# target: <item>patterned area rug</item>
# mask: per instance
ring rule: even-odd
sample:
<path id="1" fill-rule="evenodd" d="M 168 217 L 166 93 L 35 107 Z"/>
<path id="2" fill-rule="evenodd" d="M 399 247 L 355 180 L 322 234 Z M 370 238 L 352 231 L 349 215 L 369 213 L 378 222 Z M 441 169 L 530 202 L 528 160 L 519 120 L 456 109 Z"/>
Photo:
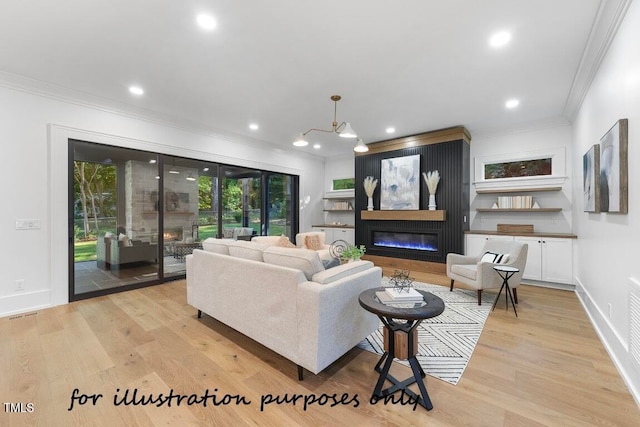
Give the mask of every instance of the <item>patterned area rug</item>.
<path id="1" fill-rule="evenodd" d="M 441 298 L 445 304 L 445 310 L 440 316 L 422 321 L 418 328 L 418 353 L 416 357 L 426 374 L 455 385 L 461 377 L 469 361 L 497 294 L 483 292 L 482 305 L 478 306 L 477 301 L 477 291 L 454 288 L 453 292 L 449 292 L 449 287 L 413 282 L 414 288 L 430 292 Z M 380 329 L 361 342 L 358 347 L 381 355 L 383 351 L 382 323 Z M 382 286 L 389 286 L 388 277 L 383 277 Z M 408 362 L 395 359 L 395 362 L 409 366 Z"/>

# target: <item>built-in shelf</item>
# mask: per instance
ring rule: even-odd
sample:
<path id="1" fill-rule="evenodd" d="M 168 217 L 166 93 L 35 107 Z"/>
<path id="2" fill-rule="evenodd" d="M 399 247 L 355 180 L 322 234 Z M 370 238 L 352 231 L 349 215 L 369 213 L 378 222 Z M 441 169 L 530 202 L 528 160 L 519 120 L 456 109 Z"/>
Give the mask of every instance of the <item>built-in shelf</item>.
<path id="1" fill-rule="evenodd" d="M 562 208 L 522 208 L 518 209 L 510 208 L 477 208 L 476 211 L 479 212 L 558 212 L 562 211 Z"/>
<path id="2" fill-rule="evenodd" d="M 420 221 L 446 221 L 446 210 L 375 210 L 371 211 L 365 210 L 367 211 L 361 211 L 361 220 L 397 220 Z"/>
<path id="3" fill-rule="evenodd" d="M 529 188 L 525 187 L 524 188 L 502 189 L 482 189 L 476 190 L 476 194 L 490 194 L 511 193 L 534 192 L 554 191 L 558 191 L 562 190 L 562 187 L 533 187 Z"/>
<path id="4" fill-rule="evenodd" d="M 322 211 L 327 212 L 354 212 L 354 210 L 352 209 L 325 209 Z"/>

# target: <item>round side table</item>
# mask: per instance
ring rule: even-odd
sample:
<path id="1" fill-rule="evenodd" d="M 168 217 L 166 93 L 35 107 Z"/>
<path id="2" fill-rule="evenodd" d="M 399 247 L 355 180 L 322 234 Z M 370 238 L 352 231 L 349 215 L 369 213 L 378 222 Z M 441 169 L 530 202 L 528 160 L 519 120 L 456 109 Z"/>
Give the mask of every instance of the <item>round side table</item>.
<path id="1" fill-rule="evenodd" d="M 385 292 L 384 288 L 374 288 L 362 292 L 359 296 L 359 303 L 364 309 L 377 315 L 384 325 L 388 343 L 383 354 L 374 369 L 380 374 L 371 398 L 374 402 L 401 390 L 428 410 L 433 408 L 432 404 L 423 381 L 425 374 L 415 356 L 417 352 L 417 326 L 425 319 L 439 316 L 444 310 L 444 303 L 442 299 L 426 291 L 417 290 L 423 297 L 423 301 L 418 303 L 383 303 L 377 296 L 377 292 Z M 388 373 L 394 357 L 408 360 L 414 376 L 400 381 Z M 420 392 L 420 397 L 407 387 L 416 382 Z M 388 379 L 393 385 L 382 391 L 383 386 Z M 398 320 L 405 320 L 399 323 Z"/>
<path id="2" fill-rule="evenodd" d="M 503 289 L 506 288 L 505 295 L 505 299 L 506 309 L 508 312 L 508 302 L 510 297 L 516 317 L 518 317 L 516 308 L 510 287 L 509 286 L 508 282 L 511 277 L 518 272 L 520 272 L 518 268 L 508 266 L 500 265 L 495 265 L 493 268 L 503 280 L 502 285 L 494 303 L 492 310 L 494 310 Z"/>

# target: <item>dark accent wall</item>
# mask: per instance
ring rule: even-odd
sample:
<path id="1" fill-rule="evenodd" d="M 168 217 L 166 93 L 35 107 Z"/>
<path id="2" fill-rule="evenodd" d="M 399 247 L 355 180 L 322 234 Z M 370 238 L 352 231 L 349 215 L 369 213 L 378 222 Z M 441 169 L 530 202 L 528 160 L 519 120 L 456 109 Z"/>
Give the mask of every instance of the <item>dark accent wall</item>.
<path id="1" fill-rule="evenodd" d="M 374 153 L 355 157 L 355 209 L 356 213 L 355 232 L 355 240 L 358 245 L 362 244 L 366 246 L 368 255 L 386 256 L 442 263 L 446 262 L 446 255 L 451 252 L 464 253 L 464 231 L 469 229 L 470 150 L 468 141 L 458 140 Z M 438 170 L 441 178 L 436 192 L 437 210 L 446 210 L 446 221 L 364 220 L 360 219 L 360 212 L 367 209 L 367 198 L 362 184 L 365 177 L 372 176 L 380 181 L 382 159 L 420 154 L 420 173 Z M 439 237 L 439 249 L 437 253 L 404 249 L 375 248 L 371 244 L 371 230 L 409 231 L 413 232 L 420 231 L 436 233 Z M 420 198 L 420 210 L 427 210 L 429 193 L 421 175 Z M 380 209 L 380 183 L 374 193 L 374 210 Z"/>

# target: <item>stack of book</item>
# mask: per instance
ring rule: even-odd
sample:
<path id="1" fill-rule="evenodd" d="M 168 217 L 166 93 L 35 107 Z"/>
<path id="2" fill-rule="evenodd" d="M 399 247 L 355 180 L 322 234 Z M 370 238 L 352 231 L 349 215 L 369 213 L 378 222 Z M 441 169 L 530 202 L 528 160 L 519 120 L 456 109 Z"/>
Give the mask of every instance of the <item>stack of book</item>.
<path id="1" fill-rule="evenodd" d="M 497 207 L 503 209 L 531 209 L 533 206 L 533 196 L 499 196 L 497 200 Z"/>
<path id="2" fill-rule="evenodd" d="M 377 295 L 381 302 L 386 303 L 419 303 L 423 301 L 423 295 L 419 293 L 419 292 L 412 288 L 405 288 L 401 290 L 399 288 L 395 288 L 387 287 L 384 292 L 377 292 Z"/>

